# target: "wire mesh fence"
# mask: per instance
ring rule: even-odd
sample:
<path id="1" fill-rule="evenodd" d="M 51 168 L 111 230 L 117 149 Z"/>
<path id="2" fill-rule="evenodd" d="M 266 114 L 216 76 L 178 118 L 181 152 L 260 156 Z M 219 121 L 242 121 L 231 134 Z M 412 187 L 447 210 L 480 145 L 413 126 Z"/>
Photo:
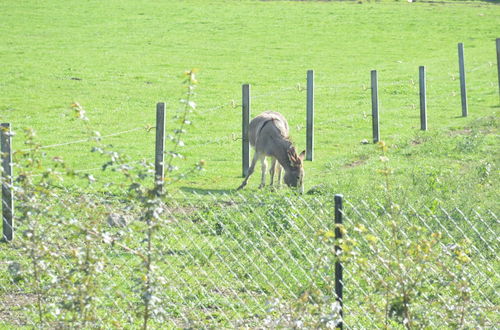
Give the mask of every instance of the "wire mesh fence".
<path id="1" fill-rule="evenodd" d="M 326 194 L 298 196 L 288 191 L 265 191 L 243 194 L 195 194 L 178 192 L 172 195 L 156 196 L 145 191 L 136 193 L 144 187 L 131 185 L 129 191 L 79 191 L 55 188 L 47 181 L 40 185 L 21 184 L 18 189 L 16 236 L 12 242 L 2 246 L 0 269 L 0 325 L 8 327 L 23 326 L 49 328 L 83 327 L 112 328 L 160 327 L 185 328 L 334 328 L 342 322 L 345 328 L 492 328 L 499 324 L 498 220 L 493 211 L 464 210 L 433 207 L 418 209 L 388 202 L 344 201 L 344 224 L 340 226 L 334 224 L 335 211 L 333 196 Z M 344 266 L 342 310 L 334 290 L 336 261 Z M 343 239 L 335 239 L 335 228 L 342 230 Z"/>
<path id="2" fill-rule="evenodd" d="M 93 148 L 95 152 L 107 155 L 113 160 L 103 166 L 69 170 L 58 156 L 53 158 L 51 168 L 41 169 L 35 151 L 42 148 L 48 151 L 134 133 L 151 142 L 150 125 L 87 139 L 21 150 L 13 190 L 16 197 L 15 238 L 0 249 L 0 323 L 1 327 L 81 328 L 335 328 L 341 324 L 347 328 L 493 328 L 498 325 L 498 219 L 495 210 L 443 207 L 438 203 L 423 208 L 384 200 L 370 201 L 346 200 L 344 211 L 344 224 L 336 227 L 333 195 L 324 194 L 297 196 L 285 191 L 265 191 L 243 194 L 205 194 L 181 193 L 163 195 L 142 185 L 144 179 L 152 183 L 153 167 L 145 161 L 124 161 L 117 153 Z M 291 102 L 301 109 L 305 107 L 304 88 L 298 84 L 254 97 L 256 106 L 263 109 L 278 105 L 284 109 Z M 340 85 L 317 85 L 318 104 L 328 102 L 332 93 L 355 93 L 365 100 L 370 90 L 360 83 Z M 193 142 L 194 147 L 233 143 L 236 147 L 239 134 L 228 131 L 216 137 L 198 136 Z M 363 120 L 369 127 L 369 115 L 358 113 L 342 120 L 325 116 L 321 121 L 326 126 L 334 122 L 351 131 L 350 121 Z M 344 268 L 342 300 L 335 293 L 335 264 L 340 262 Z M 94 171 L 103 170 L 115 172 L 107 176 L 103 186 L 95 187 Z M 387 84 L 391 94 L 407 84 L 413 92 L 417 89 L 411 81 Z M 210 112 L 228 109 L 237 112 L 236 102 L 228 102 L 206 110 Z M 368 100 L 354 104 L 340 104 L 347 109 L 368 105 Z M 67 181 L 86 179 L 70 190 Z M 296 135 L 304 135 L 304 124 L 295 126 Z M 335 229 L 343 233 L 343 239 L 336 238 Z"/>

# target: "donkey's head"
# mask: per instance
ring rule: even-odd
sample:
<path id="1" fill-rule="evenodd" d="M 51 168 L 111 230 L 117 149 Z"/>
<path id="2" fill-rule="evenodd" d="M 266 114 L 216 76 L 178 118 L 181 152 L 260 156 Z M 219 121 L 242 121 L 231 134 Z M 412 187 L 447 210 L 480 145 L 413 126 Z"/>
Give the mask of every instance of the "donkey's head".
<path id="1" fill-rule="evenodd" d="M 291 145 L 287 152 L 290 166 L 289 168 L 285 170 L 284 180 L 287 185 L 291 187 L 298 187 L 300 192 L 302 193 L 304 189 L 303 182 L 304 175 L 303 160 L 305 156 L 305 151 L 304 151 L 298 155 L 294 147 Z"/>

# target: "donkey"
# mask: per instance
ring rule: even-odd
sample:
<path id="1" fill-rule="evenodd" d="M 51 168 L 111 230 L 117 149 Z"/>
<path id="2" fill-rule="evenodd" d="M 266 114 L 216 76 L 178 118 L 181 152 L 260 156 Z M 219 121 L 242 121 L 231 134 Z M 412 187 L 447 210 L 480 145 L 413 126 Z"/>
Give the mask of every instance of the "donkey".
<path id="1" fill-rule="evenodd" d="M 303 162 L 305 151 L 298 155 L 289 138 L 289 126 L 284 116 L 277 112 L 270 111 L 266 111 L 256 117 L 250 122 L 249 129 L 249 141 L 255 150 L 254 156 L 246 177 L 238 189 L 239 190 L 245 187 L 249 178 L 253 173 L 257 162 L 260 158 L 262 170 L 262 174 L 260 188 L 265 187 L 267 165 L 266 156 L 271 157 L 272 161 L 270 171 L 270 185 L 273 186 L 274 176 L 277 170 L 278 174 L 278 186 L 281 182 L 281 168 L 285 170 L 284 180 L 287 185 L 291 187 L 297 187 L 302 194 L 304 189 L 303 184 L 304 173 Z"/>

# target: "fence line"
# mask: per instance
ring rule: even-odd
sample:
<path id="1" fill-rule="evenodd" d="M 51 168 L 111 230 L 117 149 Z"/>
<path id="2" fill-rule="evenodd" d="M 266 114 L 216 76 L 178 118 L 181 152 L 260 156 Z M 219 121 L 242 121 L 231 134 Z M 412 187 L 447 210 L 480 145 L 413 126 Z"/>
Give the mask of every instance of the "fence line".
<path id="1" fill-rule="evenodd" d="M 284 91 L 298 90 L 298 88 L 296 87 L 284 87 L 273 91 L 261 94 L 259 94 L 252 96 L 252 99 L 257 99 L 266 97 L 271 96 L 277 95 Z"/>
<path id="2" fill-rule="evenodd" d="M 211 144 L 218 144 L 222 142 L 228 141 L 232 141 L 232 142 L 240 140 L 242 138 L 236 138 L 236 136 L 223 136 L 225 137 L 221 137 L 213 139 L 212 139 L 203 143 L 196 144 L 196 146 L 203 146 Z M 73 171 L 76 173 L 85 173 L 103 170 L 102 166 L 98 167 L 97 167 L 85 169 L 79 169 Z M 142 162 L 142 160 L 136 160 L 138 161 L 134 161 L 123 164 L 117 164 L 106 167 L 111 169 L 123 166 L 129 166 L 134 164 L 138 164 Z M 37 174 L 32 176 L 37 177 L 42 176 L 42 174 L 41 174 Z M 149 157 L 153 159 L 153 156 Z M 64 174 L 62 173 L 57 173 L 60 174 Z"/>
<path id="3" fill-rule="evenodd" d="M 139 164 L 143 162 L 143 160 L 139 160 L 130 162 L 121 164 L 115 164 L 106 166 L 106 170 L 108 169 L 125 168 L 132 166 L 135 164 Z M 90 168 L 86 169 L 76 169 L 71 172 L 78 173 L 86 173 L 86 174 L 97 171 L 104 171 L 104 165 L 103 165 L 99 167 Z M 53 171 L 52 174 L 61 176 L 67 174 L 66 172 L 61 172 Z M 44 174 L 33 174 L 30 176 L 35 178 L 44 176 Z M 152 166 L 154 166 L 153 162 L 151 162 Z M 151 156 L 152 159 L 155 156 Z"/>
<path id="4" fill-rule="evenodd" d="M 77 140 L 61 143 L 43 146 L 40 146 L 39 149 L 57 148 L 63 146 L 77 144 L 90 142 L 97 139 L 103 139 L 116 136 L 127 134 L 135 131 L 142 130 L 147 130 L 147 128 L 143 127 L 136 127 L 138 128 L 131 129 L 124 131 L 113 133 L 106 135 L 102 136 L 98 136 L 84 139 Z M 24 152 L 28 152 L 32 149 L 27 148 L 25 149 L 20 149 L 20 151 Z"/>
<path id="5" fill-rule="evenodd" d="M 254 94 L 252 97 L 253 100 L 266 97 L 268 96 L 272 96 L 277 95 L 284 91 L 297 90 L 299 90 L 296 85 L 295 87 L 286 87 L 280 88 L 271 92 L 264 93 L 260 94 Z M 232 100 L 213 107 L 206 109 L 199 108 L 204 112 L 210 112 L 221 109 L 225 107 L 230 106 L 234 109 L 240 108 L 242 105 L 241 103 L 237 103 L 234 99 Z"/>
<path id="6" fill-rule="evenodd" d="M 314 87 L 314 70 L 307 70 L 307 83 L 306 106 L 306 160 L 313 161 L 314 157 L 314 106 L 315 102 L 314 95 L 315 92 Z"/>
<path id="7" fill-rule="evenodd" d="M 249 127 L 251 112 L 251 85 L 245 83 L 242 87 L 242 124 L 242 177 L 246 177 L 249 173 L 250 161 L 250 152 L 249 131 Z"/>
<path id="8" fill-rule="evenodd" d="M 496 46 L 497 64 L 497 68 L 498 80 L 499 96 L 500 94 L 500 38 L 497 38 L 496 41 Z"/>
<path id="9" fill-rule="evenodd" d="M 426 89 L 426 75 L 425 66 L 420 66 L 419 69 L 419 83 L 420 105 L 420 114 L 421 130 L 426 131 L 427 129 L 427 110 Z"/>
<path id="10" fill-rule="evenodd" d="M 200 107 L 200 111 L 206 112 L 210 112 L 218 110 L 224 108 L 228 106 L 231 106 L 232 108 L 236 108 L 241 106 L 241 104 L 237 104 L 234 100 L 230 100 L 232 101 L 226 102 L 217 106 L 211 107 L 213 108 L 204 109 Z"/>
<path id="11" fill-rule="evenodd" d="M 332 219 L 331 200 L 318 198 L 255 195 L 211 196 L 212 200 L 196 195 L 185 204 L 174 199 L 154 210 L 160 225 L 160 236 L 157 240 L 155 265 L 166 280 L 159 283 L 159 295 L 154 297 L 148 287 L 143 293 L 132 275 L 141 270 L 140 262 L 131 262 L 137 255 L 122 255 L 115 245 L 102 244 L 104 235 L 113 235 L 113 243 L 131 244 L 138 249 L 147 241 L 132 229 L 140 228 L 145 222 L 138 221 L 131 227 L 116 234 L 114 229 L 105 228 L 100 218 L 95 218 L 100 236 L 80 244 L 82 227 L 89 232 L 85 224 L 77 228 L 77 234 L 60 239 L 61 229 L 75 230 L 74 219 L 81 215 L 78 203 L 71 202 L 67 196 L 47 195 L 63 207 L 65 218 L 40 223 L 44 249 L 35 249 L 35 253 L 48 250 L 54 253 L 34 257 L 27 252 L 37 240 L 25 240 L 32 232 L 13 244 L 9 256 L 21 260 L 20 264 L 46 262 L 40 271 L 48 271 L 38 279 L 31 279 L 32 274 L 27 272 L 19 288 L 31 294 L 33 281 L 51 280 L 54 288 L 73 276 L 63 273 L 67 270 L 53 265 L 63 259 L 66 264 L 81 262 L 75 247 L 96 248 L 92 251 L 109 272 L 98 272 L 105 280 L 96 282 L 95 296 L 88 303 L 109 307 L 109 301 L 122 315 L 106 312 L 99 316 L 100 327 L 106 327 L 107 316 L 119 324 L 135 318 L 126 307 L 138 305 L 143 301 L 155 298 L 167 312 L 167 321 L 175 327 L 196 327 L 209 321 L 211 327 L 242 327 L 277 322 L 276 328 L 288 328 L 294 317 L 300 321 L 307 310 L 301 310 L 290 320 L 289 314 L 297 303 L 317 304 L 328 303 L 329 313 L 321 313 L 321 322 L 334 327 L 366 327 L 374 324 L 383 325 L 391 317 L 402 326 L 411 320 L 405 317 L 400 323 L 397 317 L 410 302 L 396 299 L 382 303 L 397 286 L 397 279 L 391 279 L 401 265 L 407 268 L 399 276 L 411 275 L 411 268 L 416 266 L 410 254 L 395 255 L 402 240 L 404 250 L 413 244 L 417 224 L 426 229 L 425 238 L 442 231 L 446 238 L 439 241 L 439 258 L 434 265 L 426 259 L 422 286 L 438 286 L 442 291 L 415 295 L 412 307 L 422 304 L 420 321 L 437 328 L 454 325 L 440 320 L 440 309 L 452 314 L 460 307 L 453 302 L 467 295 L 467 307 L 474 311 L 462 316 L 473 325 L 495 325 L 498 273 L 494 257 L 498 254 L 498 219 L 491 209 L 487 211 L 492 219 L 485 219 L 474 209 L 473 219 L 457 207 L 451 212 L 441 207 L 438 212 L 425 209 L 423 214 L 411 207 L 396 213 L 377 201 L 374 206 L 363 201 L 357 204 L 347 201 L 344 208 L 336 195 L 333 253 L 327 248 L 331 238 Z M 360 224 L 373 236 L 356 236 L 358 244 L 352 246 L 354 261 L 344 268 L 339 258 L 350 249 L 342 250 L 339 244 L 348 244 L 349 240 L 342 241 L 341 218 L 346 220 L 343 226 L 352 237 L 363 231 Z M 47 310 L 54 307 L 53 318 L 58 319 L 58 306 L 73 306 L 66 301 L 73 298 L 62 294 L 67 288 L 49 292 L 57 304 L 45 306 Z M 264 318 L 267 312 L 265 301 L 272 298 L 284 300 L 285 308 Z M 374 108 L 378 111 L 377 71 L 373 70 L 371 91 Z M 250 106 L 249 84 L 242 101 L 244 122 L 248 122 Z M 462 295 L 447 297 L 446 287 L 458 278 Z M 464 260 L 455 269 L 462 240 L 470 241 L 466 247 Z M 298 87 L 289 87 L 254 97 L 268 97 L 292 90 L 303 91 Z M 50 148 L 93 141 L 89 139 L 39 147 Z M 104 138 L 130 133 L 144 128 L 136 128 L 99 137 Z M 335 295 L 332 295 L 330 275 L 335 264 Z M 15 281 L 0 280 L 0 288 L 10 288 Z M 326 297 L 312 297 L 324 288 L 328 288 Z M 426 246 L 416 245 L 414 254 L 422 253 Z M 128 166 L 137 162 L 114 164 L 108 168 Z M 117 291 L 108 285 L 117 281 L 121 282 Z M 374 142 L 379 139 L 378 125 L 374 131 Z M 376 246 L 369 243 L 373 237 L 381 240 Z M 78 287 L 83 281 L 76 281 L 65 285 Z M 74 171 L 81 173 L 104 169 L 100 168 Z M 378 123 L 378 112 L 373 111 L 372 119 Z M 40 210 L 49 220 L 55 215 Z M 390 228 L 390 222 L 398 220 L 397 228 Z M 39 325 L 36 321 L 28 320 L 27 326 Z M 322 231 L 329 233 L 319 240 L 318 233 Z M 26 210 L 33 206 L 24 200 Z M 71 272 L 78 273 L 82 268 L 75 267 Z M 2 138 L 2 154 L 6 144 Z M 221 105 L 210 109 L 218 110 L 225 105 Z M 247 136 L 243 128 L 243 143 Z M 157 131 L 165 132 L 158 124 Z M 13 177 L 4 168 L 3 173 Z M 451 272 L 455 278 L 446 278 Z M 60 323 L 71 322 L 63 318 Z M 391 240 L 396 234 L 399 240 Z M 163 149 L 155 155 L 164 154 Z M 34 221 L 31 216 L 25 221 Z"/>
<path id="12" fill-rule="evenodd" d="M 323 84 L 315 82 L 314 90 L 325 89 L 350 88 L 354 87 L 357 88 L 361 88 L 364 90 L 368 90 L 370 89 L 369 85 L 367 81 L 363 82 L 343 83 L 327 84 Z M 296 82 L 295 83 L 291 81 L 289 85 L 294 84 L 294 87 L 283 87 L 273 91 L 266 93 L 253 95 L 251 99 L 257 99 L 269 96 L 273 96 L 278 94 L 284 91 L 290 91 L 295 90 L 299 92 L 307 92 L 306 83 Z M 414 81 L 413 85 L 418 86 L 418 80 L 411 78 L 414 76 L 409 76 L 407 80 L 388 81 L 384 81 L 383 86 L 398 86 L 410 83 L 412 81 Z M 469 69 L 466 68 L 466 72 L 472 72 L 478 70 L 487 66 L 491 67 L 493 66 L 492 62 L 486 62 L 488 63 L 481 64 L 473 68 Z M 233 104 L 230 101 L 227 105 Z M 235 105 L 236 108 L 242 105 Z M 219 108 L 223 106 L 219 106 L 215 108 Z"/>
<path id="13" fill-rule="evenodd" d="M 12 128 L 10 123 L 2 123 L 0 126 L 0 178 L 1 194 L 0 198 L 2 219 L 2 230 L 3 234 L 1 239 L 7 241 L 12 241 L 14 236 L 14 212 L 13 175 L 12 152 Z"/>
<path id="14" fill-rule="evenodd" d="M 372 130 L 373 142 L 376 143 L 380 141 L 379 119 L 378 86 L 378 78 L 376 70 L 371 70 L 371 89 L 372 111 Z"/>
<path id="15" fill-rule="evenodd" d="M 104 139 L 117 136 L 126 134 L 141 130 L 145 130 L 149 131 L 149 126 L 142 126 L 131 129 L 105 135 L 76 140 L 60 143 L 40 146 L 39 149 L 43 149 L 56 148 L 63 146 L 84 143 L 90 142 L 96 139 Z M 296 89 L 296 87 L 285 87 L 268 93 L 258 94 L 252 97 L 252 99 L 256 99 L 268 96 L 276 95 L 283 91 Z M 233 100 L 228 102 L 227 102 L 211 108 L 205 109 L 202 111 L 207 112 L 214 111 L 225 107 L 230 105 L 235 108 L 241 106 L 240 104 L 236 104 Z M 25 152 L 32 150 L 28 148 L 23 149 L 18 150 L 20 151 Z"/>
<path id="16" fill-rule="evenodd" d="M 235 136 L 226 136 L 212 139 L 203 143 L 196 144 L 196 146 L 203 146 L 211 144 L 217 144 L 226 141 L 237 141 L 242 139 Z M 84 169 L 78 169 L 72 170 L 76 173 L 88 173 L 98 171 L 102 171 L 104 166 L 100 166 L 96 167 Z M 139 160 L 135 161 L 129 162 L 122 164 L 116 164 L 105 167 L 108 169 L 112 169 L 124 166 L 130 166 L 135 164 L 139 164 L 144 160 Z M 43 176 L 43 174 L 34 174 L 33 177 L 39 177 Z M 63 175 L 63 172 L 54 172 L 54 174 L 59 175 Z M 153 159 L 153 155 L 149 158 Z"/>
<path id="17" fill-rule="evenodd" d="M 158 280 L 150 292 L 138 285 L 145 270 L 139 254 L 147 243 L 144 234 L 143 210 L 139 208 L 128 211 L 129 220 L 121 225 L 99 217 L 109 215 L 95 212 L 86 221 L 74 222 L 82 207 L 74 201 L 89 198 L 96 210 L 110 207 L 106 196 L 79 194 L 63 190 L 50 195 L 56 204 L 51 208 L 63 207 L 64 220 L 38 222 L 37 234 L 44 239 L 34 241 L 52 253 L 32 255 L 29 250 L 41 251 L 24 235 L 3 250 L 9 257 L 7 278 L 0 281 L 0 289 L 7 293 L 14 289 L 21 294 L 33 293 L 34 283 L 50 281 L 51 290 L 38 290 L 36 294 L 55 303 L 43 305 L 50 318 L 45 320 L 69 327 L 77 325 L 79 304 L 72 304 L 73 290 L 90 295 L 89 305 L 96 308 L 95 319 L 85 325 L 103 328 L 118 324 L 140 325 L 140 308 L 144 294 L 151 294 L 162 314 L 152 313 L 150 327 L 200 328 L 291 328 L 300 326 L 304 328 L 361 328 L 392 326 L 404 327 L 406 320 L 401 317 L 405 301 L 400 301 L 401 280 L 415 293 L 409 295 L 416 328 L 432 328 L 453 327 L 463 308 L 468 311 L 464 316 L 467 325 L 473 327 L 491 327 L 497 319 L 498 293 L 495 286 L 500 274 L 496 266 L 498 221 L 491 211 L 437 210 L 432 213 L 428 210 L 401 207 L 396 213 L 377 202 L 345 200 L 344 207 L 332 195 L 294 196 L 267 193 L 222 195 L 177 194 L 168 197 L 158 214 L 152 258 Z M 33 316 L 36 305 L 31 303 L 19 306 L 20 317 L 1 319 L 8 325 L 19 320 L 23 326 L 40 326 L 42 321 Z M 22 267 L 22 281 L 8 280 L 16 275 L 17 266 L 28 264 L 31 259 L 44 265 L 38 278 Z M 85 290 L 84 281 L 71 282 L 87 273 L 93 273 L 92 290 Z M 87 248 L 93 259 L 81 262 Z M 425 245 L 437 236 L 437 246 Z M 457 260 L 463 250 L 468 260 Z M 494 231 L 480 231 L 483 226 L 490 226 Z M 415 266 L 424 268 L 415 273 Z M 395 220 L 398 226 L 389 228 Z M 60 267 L 61 255 L 65 266 Z M 421 263 L 414 262 L 421 255 Z M 24 221 L 22 230 L 29 225 Z"/>
<path id="18" fill-rule="evenodd" d="M 459 43 L 458 46 L 459 69 L 460 83 L 461 98 L 462 106 L 462 117 L 467 117 L 468 113 L 467 95 L 466 82 L 465 62 L 464 55 L 464 47 L 463 43 Z"/>
<path id="19" fill-rule="evenodd" d="M 131 133 L 139 130 L 148 129 L 147 127 L 139 127 L 127 130 L 96 137 L 76 140 L 62 143 L 41 146 L 40 149 L 44 149 L 55 148 L 63 146 L 84 143 L 91 142 L 94 138 L 103 139 Z M 315 83 L 314 90 L 327 89 L 349 88 L 353 87 L 362 89 L 366 91 L 370 89 L 365 83 L 346 83 L 342 84 L 332 84 L 324 85 Z M 300 83 L 296 83 L 294 87 L 284 87 L 265 93 L 252 95 L 252 100 L 277 95 L 285 91 L 291 91 L 295 90 L 299 92 L 305 92 L 306 88 L 301 86 Z M 236 109 L 242 105 L 232 100 L 221 104 L 207 109 L 203 109 L 204 112 L 209 112 L 221 109 L 227 106 L 231 106 Z M 398 86 L 407 84 L 414 79 L 407 80 L 402 80 L 382 83 L 384 87 L 391 86 Z M 493 66 L 492 62 L 489 62 L 464 71 L 467 72 L 472 72 L 477 70 L 486 66 Z M 19 150 L 23 152 L 31 150 L 27 148 Z M 402 109 L 405 107 L 400 107 L 398 109 Z M 473 86 L 472 90 L 474 90 Z"/>
<path id="20" fill-rule="evenodd" d="M 96 137 L 77 140 L 56 144 L 41 146 L 40 149 L 57 148 L 63 146 L 90 142 L 94 139 L 104 139 L 126 134 L 145 129 L 148 127 L 139 127 L 127 130 Z M 252 100 L 267 97 L 278 95 L 281 93 L 294 90 L 300 93 L 305 92 L 307 88 L 301 87 L 300 82 L 293 87 L 285 87 L 266 93 L 258 94 L 252 96 Z M 356 89 L 362 89 L 367 92 L 370 88 L 364 84 L 356 83 L 348 83 L 346 84 L 318 85 L 315 83 L 314 90 L 331 90 L 346 87 L 356 87 Z M 414 80 L 410 79 L 383 83 L 383 87 L 390 86 L 396 86 L 405 85 L 412 82 Z M 234 107 L 240 106 L 232 100 L 214 107 L 203 110 L 204 111 L 214 111 L 230 105 Z M 475 71 L 486 66 L 492 67 L 492 62 L 487 62 L 489 63 L 482 64 L 466 71 L 470 72 Z M 199 145 L 205 145 L 229 139 L 229 137 L 224 137 L 211 140 Z M 90 172 L 102 169 L 102 167 L 76 170 L 75 172 L 80 173 Z M 388 108 L 388 110 L 400 110 L 407 109 L 410 105 Z M 417 103 L 416 100 L 413 104 L 413 108 L 416 109 Z M 29 149 L 20 149 L 24 152 L 31 150 Z M 353 108 L 356 106 L 343 106 L 349 108 Z M 417 84 L 414 81 L 415 88 Z M 237 140 L 234 137 L 233 140 Z"/>
<path id="21" fill-rule="evenodd" d="M 155 185 L 157 190 L 161 193 L 163 189 L 165 176 L 164 174 L 165 170 L 164 166 L 165 150 L 165 118 L 166 108 L 165 103 L 157 103 L 156 112 L 156 128 L 155 151 Z"/>

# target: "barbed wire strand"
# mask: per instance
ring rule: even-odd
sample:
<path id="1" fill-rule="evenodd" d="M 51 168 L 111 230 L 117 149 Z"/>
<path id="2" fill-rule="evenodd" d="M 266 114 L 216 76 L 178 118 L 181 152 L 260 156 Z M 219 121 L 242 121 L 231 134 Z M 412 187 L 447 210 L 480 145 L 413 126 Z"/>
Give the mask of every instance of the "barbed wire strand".
<path id="1" fill-rule="evenodd" d="M 145 127 L 139 127 L 135 128 L 124 131 L 108 134 L 108 135 L 92 137 L 84 139 L 77 140 L 65 142 L 63 143 L 53 144 L 44 146 L 40 146 L 39 149 L 44 149 L 55 148 L 68 145 L 83 143 L 90 142 L 95 139 L 103 139 L 116 136 L 127 134 L 136 131 L 145 129 Z M 27 149 L 22 149 L 18 151 L 26 152 L 32 150 L 29 148 L 25 148 Z"/>
<path id="2" fill-rule="evenodd" d="M 92 137 L 61 143 L 48 145 L 39 147 L 39 149 L 45 149 L 56 148 L 64 146 L 90 142 L 94 139 L 103 139 L 123 135 L 141 130 L 147 130 L 147 126 L 142 126 L 131 129 L 100 136 Z M 299 82 L 292 86 L 284 87 L 265 93 L 252 95 L 252 99 L 258 99 L 277 95 L 283 92 L 295 90 L 300 93 L 305 92 L 307 88 Z M 345 84 L 324 85 L 320 84 L 315 86 L 315 89 L 325 89 L 332 90 L 347 87 L 355 87 L 360 88 L 364 91 L 370 90 L 370 85 L 363 83 L 343 83 Z M 216 106 L 202 110 L 206 112 L 212 112 L 223 108 L 227 106 L 231 106 L 235 108 L 242 106 L 233 100 L 222 103 Z M 409 83 L 413 81 L 412 79 L 408 80 L 399 80 L 388 83 L 384 83 L 383 86 L 395 86 Z M 219 141 L 230 139 L 230 137 L 222 137 L 207 141 L 200 145 L 204 145 L 221 142 Z M 486 62 L 467 71 L 470 72 L 476 71 L 487 66 L 492 67 L 492 62 Z M 390 107 L 394 110 L 405 110 L 417 105 L 413 104 L 409 104 L 398 107 Z M 83 173 L 90 172 L 102 169 L 102 167 L 97 168 L 75 170 Z M 26 152 L 32 149 L 27 148 L 26 149 L 22 149 L 19 151 Z M 412 84 L 416 86 L 416 81 Z"/>

